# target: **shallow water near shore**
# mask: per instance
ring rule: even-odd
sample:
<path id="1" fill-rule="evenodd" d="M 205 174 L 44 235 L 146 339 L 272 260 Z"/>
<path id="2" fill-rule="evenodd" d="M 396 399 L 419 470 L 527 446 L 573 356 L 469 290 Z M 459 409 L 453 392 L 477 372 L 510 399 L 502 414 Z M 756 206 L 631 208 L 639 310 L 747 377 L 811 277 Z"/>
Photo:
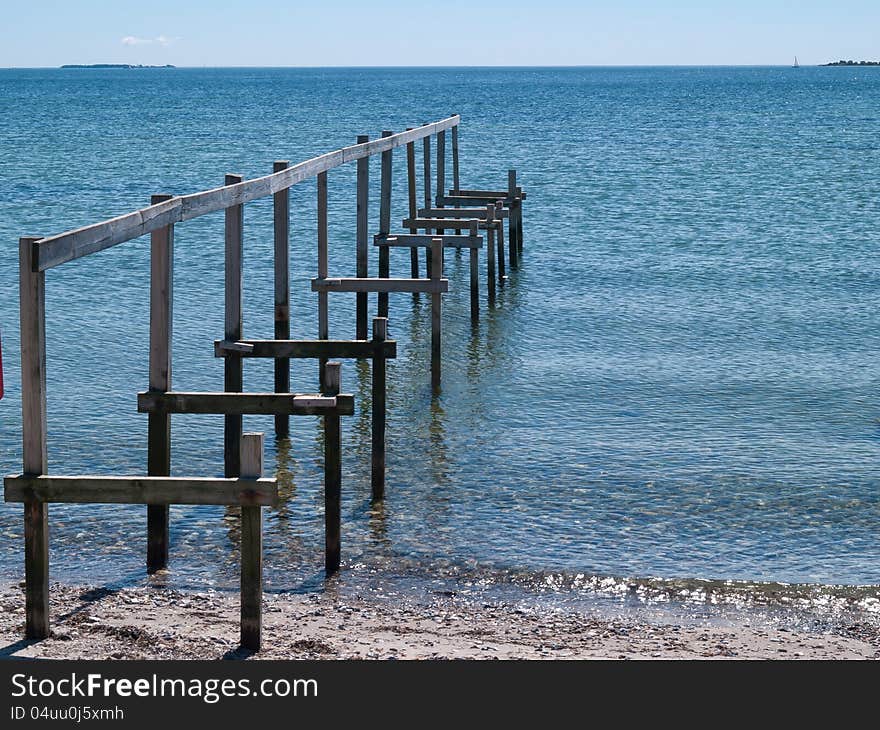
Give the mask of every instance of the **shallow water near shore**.
<path id="1" fill-rule="evenodd" d="M 369 588 L 371 571 L 402 591 L 462 590 L 626 608 L 627 602 L 713 606 L 711 595 L 752 606 L 806 604 L 819 616 L 827 605 L 874 620 L 880 579 L 880 426 L 877 232 L 880 228 L 880 71 L 873 69 L 268 69 L 101 71 L 0 71 L 0 170 L 9 188 L 0 202 L 0 314 L 8 395 L 0 404 L 0 471 L 20 470 L 16 243 L 19 235 L 56 233 L 143 206 L 154 192 L 184 193 L 219 185 L 226 171 L 258 176 L 280 157 L 295 161 L 352 143 L 355 137 L 462 113 L 462 181 L 471 187 L 497 187 L 515 166 L 526 189 L 524 259 L 475 328 L 468 319 L 467 261 L 448 255 L 452 293 L 444 300 L 444 392 L 432 401 L 428 379 L 429 301 L 404 295 L 391 299 L 391 336 L 398 340 L 399 359 L 389 364 L 388 498 L 380 511 L 369 504 L 369 366 L 345 362 L 342 388 L 356 394 L 357 414 L 344 420 L 343 549 L 347 586 Z M 136 413 L 135 393 L 146 388 L 149 244 L 142 239 L 49 272 L 47 279 L 50 472 L 143 474 L 147 417 Z M 294 418 L 289 441 L 271 438 L 272 419 L 254 417 L 244 428 L 267 431 L 266 465 L 280 480 L 283 502 L 265 514 L 266 576 L 269 590 L 318 590 L 321 584 L 323 533 L 319 420 Z M 223 216 L 213 216 L 176 227 L 174 386 L 180 390 L 219 390 L 223 367 L 211 351 L 223 328 Z M 52 579 L 88 583 L 143 582 L 145 516 L 142 507 L 52 506 Z M 222 509 L 174 507 L 169 586 L 233 588 L 237 574 L 238 519 Z M 245 334 L 255 338 L 272 336 L 271 203 L 261 200 L 245 212 Z M 314 186 L 312 181 L 292 189 L 293 335 L 316 336 Z M 181 416 L 174 419 L 173 473 L 179 475 L 222 474 L 222 418 Z M 354 166 L 330 173 L 331 275 L 354 272 Z M 20 507 L 3 504 L 0 508 L 0 577 L 16 578 L 22 571 Z M 331 299 L 331 336 L 353 337 L 354 298 Z M 406 215 L 405 156 L 395 155 L 393 222 Z M 246 362 L 246 387 L 271 391 L 272 363 Z M 295 390 L 315 390 L 317 364 L 298 362 L 292 367 Z M 392 275 L 406 275 L 409 257 L 392 255 Z"/>

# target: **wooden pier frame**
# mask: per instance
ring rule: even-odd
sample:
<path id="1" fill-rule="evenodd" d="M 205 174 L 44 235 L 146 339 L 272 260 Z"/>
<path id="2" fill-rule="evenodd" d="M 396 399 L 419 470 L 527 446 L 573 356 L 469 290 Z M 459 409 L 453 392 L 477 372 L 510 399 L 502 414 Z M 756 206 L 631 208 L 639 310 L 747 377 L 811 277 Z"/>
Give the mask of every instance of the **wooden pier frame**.
<path id="1" fill-rule="evenodd" d="M 397 358 L 397 341 L 387 339 L 388 329 L 388 319 L 378 317 L 373 319 L 373 340 L 246 340 L 238 342 L 219 340 L 214 343 L 214 357 L 225 357 L 228 352 L 236 352 L 241 358 L 276 358 L 281 357 L 293 359 L 316 358 L 325 363 L 331 358 L 344 358 L 371 359 L 372 398 L 371 481 L 374 500 L 384 497 L 386 450 L 385 433 L 386 411 L 386 360 Z M 322 375 L 321 380 L 321 393 L 329 393 Z"/>
<path id="2" fill-rule="evenodd" d="M 173 301 L 173 223 L 151 232 L 149 389 L 164 393 L 171 389 Z M 148 419 L 147 473 L 151 476 L 169 476 L 171 465 L 171 423 L 169 414 L 151 414 Z M 147 510 L 147 553 L 146 560 L 148 574 L 166 568 L 168 557 L 169 529 L 169 510 L 167 505 L 148 505 Z M 171 195 L 153 195 L 150 204 L 157 204 L 169 200 Z"/>
<path id="3" fill-rule="evenodd" d="M 328 412 L 324 417 L 324 489 L 325 511 L 325 573 L 329 576 L 338 571 L 341 563 L 341 484 L 342 478 L 341 455 L 341 428 L 339 414 Z M 328 362 L 325 367 L 324 386 L 322 392 L 329 397 L 338 397 L 341 385 L 341 365 L 337 362 Z"/>
<path id="4" fill-rule="evenodd" d="M 274 337 L 278 340 L 290 339 L 290 317 L 289 233 L 290 223 L 289 200 L 289 188 L 277 191 L 273 196 L 274 268 Z M 274 363 L 274 387 L 276 393 L 285 393 L 290 391 L 290 361 L 285 358 L 277 358 Z M 285 415 L 275 416 L 275 437 L 287 437 L 289 433 L 289 417 Z M 281 172 L 289 167 L 289 161 L 274 161 L 273 172 Z"/>
<path id="5" fill-rule="evenodd" d="M 392 150 L 388 149 L 381 154 L 380 201 L 379 226 L 379 236 L 387 236 L 390 230 L 391 210 L 392 166 Z M 390 257 L 388 248 L 379 248 L 379 278 L 390 278 Z M 379 292 L 378 297 L 378 316 L 388 318 L 389 301 L 388 292 Z M 382 132 L 382 138 L 388 138 L 394 133 L 387 130 Z"/>
<path id="6" fill-rule="evenodd" d="M 186 195 L 152 197 L 150 206 L 57 235 L 19 239 L 22 382 L 23 473 L 6 482 L 6 500 L 24 503 L 26 636 L 41 639 L 49 633 L 48 578 L 49 573 L 48 506 L 51 501 L 132 503 L 148 505 L 148 570 L 159 570 L 168 563 L 168 504 L 237 504 L 250 511 L 276 498 L 277 486 L 249 477 L 262 472 L 262 452 L 242 430 L 243 414 L 274 415 L 276 435 L 288 433 L 290 415 L 320 415 L 331 424 L 354 411 L 353 395 L 339 393 L 337 376 L 321 367 L 321 394 L 290 394 L 290 360 L 310 350 L 323 362 L 336 355 L 340 342 L 328 339 L 328 294 L 332 291 L 356 292 L 357 340 L 346 342 L 344 352 L 373 359 L 373 497 L 384 496 L 386 359 L 396 353 L 395 342 L 387 340 L 387 319 L 374 320 L 373 340 L 367 340 L 368 293 L 379 293 L 380 309 L 387 313 L 388 294 L 398 292 L 431 294 L 431 383 L 435 394 L 441 385 L 441 297 L 450 287 L 442 272 L 446 229 L 455 231 L 456 249 L 468 248 L 473 261 L 479 250 L 471 240 L 492 218 L 478 207 L 465 218 L 457 213 L 502 199 L 493 220 L 510 219 L 512 248 L 521 249 L 521 205 L 526 196 L 518 186 L 504 191 L 462 190 L 459 177 L 458 114 L 373 140 L 362 134 L 356 144 L 295 164 L 276 160 L 271 174 L 246 181 L 241 175 L 227 175 L 222 186 Z M 148 413 L 148 475 L 141 477 L 67 477 L 47 476 L 45 271 L 147 234 L 151 236 L 150 345 L 149 390 L 138 395 L 138 410 Z M 224 390 L 213 394 L 172 391 L 173 242 L 176 225 L 221 210 L 224 214 L 224 336 L 219 345 L 224 361 Z M 273 196 L 275 307 L 274 341 L 243 340 L 242 289 L 244 207 L 248 202 Z M 317 179 L 318 215 L 318 275 L 310 287 L 318 296 L 318 341 L 290 341 L 290 187 L 313 177 Z M 224 480 L 171 477 L 171 413 L 216 413 L 224 416 Z M 331 279 L 328 274 L 327 171 L 354 162 L 357 168 L 357 277 Z M 414 227 L 395 243 L 411 247 L 411 279 L 391 279 L 389 273 L 392 151 L 407 147 L 408 221 L 424 215 L 444 222 L 421 237 Z M 242 644 L 259 648 L 262 522 L 254 512 L 243 512 Z M 369 279 L 369 158 L 381 154 L 383 173 L 380 189 L 380 233 L 386 234 L 379 252 L 385 277 Z M 244 393 L 242 363 L 246 357 L 270 357 L 275 360 L 274 393 Z M 417 209 L 415 157 L 418 140 L 423 146 L 424 208 Z M 453 188 L 446 196 L 446 131 L 452 135 Z M 428 278 L 419 278 L 417 250 L 421 246 L 428 252 Z M 431 179 L 431 136 L 437 136 L 436 186 Z M 476 228 L 463 228 L 451 221 L 479 220 Z M 332 495 L 342 471 L 329 474 Z"/>

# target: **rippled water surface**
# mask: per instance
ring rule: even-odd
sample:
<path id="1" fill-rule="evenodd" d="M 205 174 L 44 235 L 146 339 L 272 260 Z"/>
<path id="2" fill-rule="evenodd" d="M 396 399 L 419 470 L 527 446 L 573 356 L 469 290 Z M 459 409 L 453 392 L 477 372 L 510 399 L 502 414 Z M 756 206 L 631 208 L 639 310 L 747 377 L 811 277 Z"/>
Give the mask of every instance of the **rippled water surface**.
<path id="1" fill-rule="evenodd" d="M 224 172 L 264 175 L 278 157 L 295 161 L 354 142 L 355 134 L 395 130 L 460 112 L 463 184 L 497 188 L 515 166 L 527 190 L 524 260 L 475 329 L 469 323 L 466 258 L 447 257 L 452 293 L 444 299 L 443 394 L 432 402 L 428 376 L 430 308 L 427 298 L 392 297 L 391 327 L 400 358 L 389 365 L 388 498 L 382 510 L 371 510 L 369 499 L 369 367 L 351 361 L 343 366 L 344 390 L 355 392 L 358 412 L 344 423 L 344 560 L 349 576 L 377 569 L 405 574 L 522 572 L 579 590 L 595 575 L 873 585 L 880 583 L 878 241 L 880 218 L 880 69 L 567 69 L 0 71 L 0 311 L 8 395 L 0 404 L 0 467 L 5 474 L 20 470 L 20 412 L 17 352 L 17 238 L 66 230 L 144 205 L 153 192 L 185 193 L 222 184 Z M 147 387 L 149 244 L 144 238 L 54 270 L 47 275 L 50 470 L 55 473 L 144 473 L 147 417 L 136 412 L 136 392 Z M 291 440 L 274 441 L 271 418 L 248 417 L 244 427 L 267 432 L 267 466 L 281 479 L 283 502 L 266 514 L 266 581 L 277 589 L 301 589 L 319 581 L 323 564 L 321 443 L 318 418 L 294 419 Z M 177 390 L 221 390 L 224 377 L 211 345 L 223 332 L 223 217 L 217 214 L 176 227 L 174 385 Z M 134 582 L 143 578 L 145 515 L 141 507 L 51 506 L 53 578 Z M 171 583 L 232 586 L 237 579 L 237 519 L 220 508 L 173 507 Z M 245 334 L 270 339 L 273 329 L 271 203 L 261 200 L 245 210 Z M 314 181 L 292 189 L 293 336 L 316 336 L 316 297 L 307 286 L 316 269 Z M 222 474 L 222 418 L 178 415 L 174 420 L 174 474 Z M 354 275 L 355 171 L 353 164 L 330 173 L 331 275 Z M 0 505 L 0 576 L 22 573 L 20 507 Z M 354 297 L 331 298 L 331 337 L 354 336 Z M 272 363 L 245 361 L 248 389 L 272 390 Z M 406 215 L 405 155 L 396 154 L 394 220 Z M 315 363 L 294 364 L 296 390 L 315 390 Z M 392 253 L 392 274 L 408 276 L 408 255 Z"/>

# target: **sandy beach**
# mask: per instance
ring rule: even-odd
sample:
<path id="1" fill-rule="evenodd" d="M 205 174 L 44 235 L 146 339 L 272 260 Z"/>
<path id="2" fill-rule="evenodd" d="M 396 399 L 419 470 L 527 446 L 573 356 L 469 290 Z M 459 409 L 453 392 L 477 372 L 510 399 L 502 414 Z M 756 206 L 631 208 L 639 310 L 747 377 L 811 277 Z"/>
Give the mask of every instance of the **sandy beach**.
<path id="1" fill-rule="evenodd" d="M 263 651 L 251 656 L 238 648 L 238 598 L 235 593 L 174 591 L 139 587 L 118 589 L 52 585 L 52 637 L 39 643 L 23 641 L 23 588 L 16 584 L 6 584 L 0 597 L 0 652 L 1 658 L 92 659 L 641 659 L 880 659 L 880 631 L 864 624 L 845 625 L 829 633 L 812 633 L 789 629 L 752 626 L 745 620 L 722 626 L 698 626 L 638 619 L 611 620 L 569 611 L 529 609 L 507 604 L 477 604 L 449 595 L 438 595 L 423 603 L 389 602 L 362 596 L 335 596 L 330 592 L 318 594 L 269 594 L 265 595 Z"/>

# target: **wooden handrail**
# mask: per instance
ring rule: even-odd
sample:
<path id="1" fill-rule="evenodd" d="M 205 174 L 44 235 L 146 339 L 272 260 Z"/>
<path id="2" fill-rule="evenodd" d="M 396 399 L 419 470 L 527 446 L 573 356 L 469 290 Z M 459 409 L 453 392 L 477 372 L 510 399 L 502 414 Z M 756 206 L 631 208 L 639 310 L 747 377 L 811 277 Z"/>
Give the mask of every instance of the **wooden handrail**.
<path id="1" fill-rule="evenodd" d="M 457 126 L 460 122 L 460 115 L 455 115 L 448 118 L 396 134 L 343 148 L 302 162 L 282 170 L 259 178 L 173 198 L 115 218 L 38 240 L 33 242 L 33 272 L 40 272 L 141 236 L 168 225 L 188 220 L 274 194 L 329 170 L 359 159 L 382 153 Z"/>

